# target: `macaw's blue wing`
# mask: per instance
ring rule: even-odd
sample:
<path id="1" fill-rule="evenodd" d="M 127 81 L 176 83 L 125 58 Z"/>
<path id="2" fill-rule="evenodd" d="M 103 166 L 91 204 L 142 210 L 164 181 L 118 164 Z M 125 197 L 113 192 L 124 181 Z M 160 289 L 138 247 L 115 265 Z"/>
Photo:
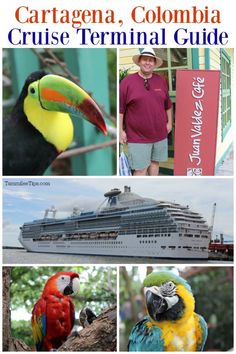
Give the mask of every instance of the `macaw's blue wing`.
<path id="1" fill-rule="evenodd" d="M 208 333 L 208 329 L 207 324 L 203 317 L 199 315 L 197 315 L 198 319 L 198 323 L 200 327 L 201 335 L 200 340 L 198 342 L 197 347 L 197 351 L 203 351 L 204 349 L 205 344 L 207 339 Z"/>
<path id="2" fill-rule="evenodd" d="M 46 304 L 45 300 L 41 299 L 34 305 L 34 307 L 32 312 L 32 316 L 31 323 L 32 321 L 33 338 L 37 351 L 42 351 L 44 350 L 43 341 L 44 343 L 44 338 L 46 335 Z"/>
<path id="3" fill-rule="evenodd" d="M 138 322 L 133 328 L 129 337 L 128 350 L 130 352 L 139 352 L 137 351 L 144 352 L 158 352 L 165 351 L 164 346 L 164 342 L 162 338 L 162 333 L 161 329 L 160 329 L 151 323 L 149 317 L 145 317 L 142 321 Z"/>

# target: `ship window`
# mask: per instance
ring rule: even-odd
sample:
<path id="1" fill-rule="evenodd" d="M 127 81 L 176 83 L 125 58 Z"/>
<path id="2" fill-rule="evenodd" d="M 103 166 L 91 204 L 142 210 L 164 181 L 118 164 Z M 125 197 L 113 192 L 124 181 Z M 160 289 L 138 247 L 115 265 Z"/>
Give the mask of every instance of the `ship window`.
<path id="1" fill-rule="evenodd" d="M 170 246 L 167 248 L 174 249 L 177 247 L 175 246 Z"/>

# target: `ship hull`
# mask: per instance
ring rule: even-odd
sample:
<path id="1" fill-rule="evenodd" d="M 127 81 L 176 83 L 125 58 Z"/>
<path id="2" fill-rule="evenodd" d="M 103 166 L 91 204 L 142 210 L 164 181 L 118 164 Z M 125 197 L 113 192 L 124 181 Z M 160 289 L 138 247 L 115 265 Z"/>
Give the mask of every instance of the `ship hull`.
<path id="1" fill-rule="evenodd" d="M 31 238 L 23 238 L 20 233 L 19 240 L 25 249 L 30 252 L 52 253 L 65 254 L 95 255 L 110 256 L 148 257 L 160 258 L 189 259 L 208 259 L 208 245 L 207 240 L 205 245 L 201 244 L 200 248 L 197 241 L 192 243 L 192 247 L 188 247 L 189 243 L 175 241 L 178 240 L 176 233 L 169 237 L 164 238 L 160 241 L 148 239 L 147 243 L 139 243 L 136 234 L 130 235 L 119 235 L 114 242 L 114 240 L 62 240 L 50 241 L 34 240 Z"/>
<path id="2" fill-rule="evenodd" d="M 125 187 L 123 194 L 116 188 L 105 194 L 108 200 L 106 206 L 100 208 L 95 211 L 78 213 L 74 212 L 69 218 L 55 219 L 55 208 L 50 209 L 54 216 L 50 219 L 47 212 L 44 218 L 23 224 L 19 240 L 27 250 L 33 252 L 112 256 L 145 257 L 182 259 L 208 259 L 208 247 L 210 240 L 210 230 L 203 217 L 199 214 L 190 210 L 188 206 L 183 206 L 176 203 L 155 200 L 148 198 L 143 198 L 131 192 L 130 187 Z"/>

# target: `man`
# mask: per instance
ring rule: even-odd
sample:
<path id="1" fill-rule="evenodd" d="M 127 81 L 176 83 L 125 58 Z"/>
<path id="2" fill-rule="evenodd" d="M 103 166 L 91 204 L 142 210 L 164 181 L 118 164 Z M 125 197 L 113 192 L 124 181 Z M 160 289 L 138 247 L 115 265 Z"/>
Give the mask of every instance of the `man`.
<path id="1" fill-rule="evenodd" d="M 156 56 L 152 48 L 144 48 L 140 55 L 135 55 L 132 59 L 135 64 L 139 66 L 139 72 L 129 75 L 121 81 L 120 86 L 120 144 L 128 143 L 128 158 L 131 169 L 134 170 L 133 176 L 144 176 L 146 175 L 155 176 L 159 174 L 159 162 L 168 160 L 168 144 L 167 137 L 172 129 L 171 105 L 171 101 L 169 97 L 167 84 L 164 78 L 157 74 L 153 73 L 154 69 L 162 65 L 162 59 Z"/>

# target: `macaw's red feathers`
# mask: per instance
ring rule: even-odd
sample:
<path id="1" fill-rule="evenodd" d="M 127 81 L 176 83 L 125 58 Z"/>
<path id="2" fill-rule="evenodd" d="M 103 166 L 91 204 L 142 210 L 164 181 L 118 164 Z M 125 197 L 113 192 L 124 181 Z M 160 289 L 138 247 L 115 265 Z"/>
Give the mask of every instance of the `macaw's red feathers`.
<path id="1" fill-rule="evenodd" d="M 33 336 L 37 351 L 49 351 L 56 348 L 60 347 L 64 343 L 66 339 L 69 335 L 74 324 L 74 306 L 69 296 L 65 296 L 60 298 L 52 295 L 44 299 L 41 298 L 35 305 L 32 314 L 32 318 Z"/>
<path id="2" fill-rule="evenodd" d="M 71 283 L 73 289 L 73 280 L 79 278 L 78 274 L 70 272 L 61 272 L 48 279 L 41 297 L 34 306 L 32 313 L 32 320 L 33 336 L 37 351 L 48 351 L 59 348 L 65 341 L 73 328 L 75 315 L 74 306 L 70 296 L 63 294 L 63 287 L 66 289 Z"/>

